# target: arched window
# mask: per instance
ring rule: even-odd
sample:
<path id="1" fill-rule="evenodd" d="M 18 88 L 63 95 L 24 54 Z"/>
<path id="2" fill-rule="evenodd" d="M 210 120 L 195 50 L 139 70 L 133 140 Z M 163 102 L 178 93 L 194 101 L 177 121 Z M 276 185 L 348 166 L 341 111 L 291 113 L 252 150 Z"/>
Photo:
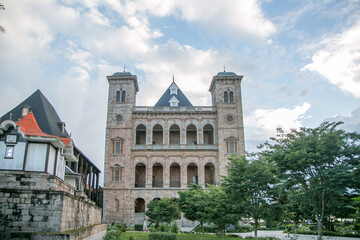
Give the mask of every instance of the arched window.
<path id="1" fill-rule="evenodd" d="M 123 91 L 121 93 L 121 102 L 124 103 L 126 98 L 126 93 L 127 92 Z"/>
<path id="2" fill-rule="evenodd" d="M 181 187 L 181 172 L 180 167 L 178 163 L 172 163 L 170 167 L 170 187 Z"/>
<path id="3" fill-rule="evenodd" d="M 146 144 L 146 128 L 143 124 L 139 124 L 136 129 L 136 144 Z"/>
<path id="4" fill-rule="evenodd" d="M 158 163 L 155 163 L 153 166 L 153 170 L 152 183 L 152 187 L 163 187 L 163 168 L 162 164 Z"/>
<path id="5" fill-rule="evenodd" d="M 170 137 L 169 144 L 180 144 L 180 129 L 178 125 L 174 124 L 170 127 Z"/>
<path id="6" fill-rule="evenodd" d="M 146 166 L 142 163 L 138 163 L 135 168 L 135 187 L 145 187 L 146 179 Z"/>
<path id="7" fill-rule="evenodd" d="M 203 141 L 205 145 L 210 145 L 214 144 L 214 129 L 212 125 L 208 124 L 206 124 L 203 128 L 203 140 L 205 141 Z"/>
<path id="8" fill-rule="evenodd" d="M 187 125 L 186 132 L 186 141 L 187 139 L 186 144 L 189 145 L 196 145 L 197 143 L 197 130 L 195 125 L 191 124 L 188 127 Z"/>
<path id="9" fill-rule="evenodd" d="M 196 164 L 194 163 L 190 163 L 187 167 L 187 185 L 190 186 L 192 184 L 198 184 L 198 168 Z"/>
<path id="10" fill-rule="evenodd" d="M 228 93 L 226 90 L 224 93 L 224 103 L 228 103 Z"/>
<path id="11" fill-rule="evenodd" d="M 116 91 L 116 102 L 119 103 L 120 101 L 120 94 L 121 96 L 120 91 Z"/>
<path id="12" fill-rule="evenodd" d="M 115 211 L 118 212 L 119 210 L 119 200 L 117 199 L 115 199 Z"/>
<path id="13" fill-rule="evenodd" d="M 233 91 L 230 91 L 229 94 L 229 99 L 230 101 L 228 102 L 233 103 L 234 103 L 234 95 Z"/>
<path id="14" fill-rule="evenodd" d="M 158 124 L 153 127 L 152 144 L 163 144 L 163 129 L 161 125 Z"/>
<path id="15" fill-rule="evenodd" d="M 145 200 L 142 198 L 137 198 L 135 201 L 135 213 L 145 213 Z"/>
<path id="16" fill-rule="evenodd" d="M 205 174 L 205 186 L 208 187 L 208 185 L 214 185 L 215 183 L 215 168 L 213 163 L 207 163 L 204 168 Z"/>

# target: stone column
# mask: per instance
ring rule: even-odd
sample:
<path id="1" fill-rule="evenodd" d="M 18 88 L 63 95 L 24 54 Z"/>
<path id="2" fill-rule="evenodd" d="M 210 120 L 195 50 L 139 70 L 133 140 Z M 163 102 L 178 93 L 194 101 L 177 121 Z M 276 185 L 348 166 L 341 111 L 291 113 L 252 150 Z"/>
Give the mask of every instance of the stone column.
<path id="1" fill-rule="evenodd" d="M 151 159 L 151 155 L 147 155 L 146 174 L 146 182 L 145 187 L 148 188 L 152 188 L 152 183 L 153 167 L 152 169 L 153 165 Z"/>
<path id="2" fill-rule="evenodd" d="M 202 187 L 204 188 L 205 187 L 205 183 L 204 168 L 203 159 L 203 155 L 199 155 L 198 158 L 199 158 L 198 165 L 198 182 L 199 180 L 198 184 Z"/>
<path id="3" fill-rule="evenodd" d="M 164 157 L 163 175 L 163 187 L 165 188 L 169 188 L 170 186 L 170 164 L 168 160 L 168 156 L 166 154 Z"/>
<path id="4" fill-rule="evenodd" d="M 181 168 L 181 175 L 180 173 L 181 177 L 180 176 L 181 183 L 181 187 L 182 189 L 186 189 L 187 187 L 187 170 L 186 155 L 182 155 L 182 162 L 180 166 Z"/>

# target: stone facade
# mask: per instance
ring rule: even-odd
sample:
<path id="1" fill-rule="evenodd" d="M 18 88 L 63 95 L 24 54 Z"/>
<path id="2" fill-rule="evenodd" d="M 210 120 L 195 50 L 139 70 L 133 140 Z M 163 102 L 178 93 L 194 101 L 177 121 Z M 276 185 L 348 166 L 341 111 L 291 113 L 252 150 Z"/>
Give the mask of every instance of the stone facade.
<path id="1" fill-rule="evenodd" d="M 105 221 L 112 222 L 125 221 L 129 223 L 142 223 L 145 218 L 146 204 L 156 198 L 171 197 L 178 197 L 177 191 L 186 190 L 188 185 L 195 183 L 206 188 L 208 184 L 215 184 L 220 180 L 218 175 L 226 175 L 229 156 L 234 153 L 245 155 L 241 93 L 241 83 L 242 77 L 233 73 L 223 72 L 213 77 L 209 90 L 212 97 L 213 106 L 160 106 L 148 107 L 136 106 L 136 95 L 139 89 L 136 76 L 125 72 L 108 76 L 109 88 L 106 137 L 104 198 L 103 209 Z M 175 99 L 177 92 L 173 83 L 168 90 L 173 95 L 169 104 L 178 104 L 182 100 Z"/>
<path id="2" fill-rule="evenodd" d="M 77 191 L 69 184 L 54 176 L 47 173 L 42 173 L 18 171 L 2 171 L 0 173 L 0 231 L 9 232 L 60 232 L 83 228 L 92 225 L 101 224 L 101 208 L 97 207 L 94 202 L 88 199 L 82 191 Z"/>

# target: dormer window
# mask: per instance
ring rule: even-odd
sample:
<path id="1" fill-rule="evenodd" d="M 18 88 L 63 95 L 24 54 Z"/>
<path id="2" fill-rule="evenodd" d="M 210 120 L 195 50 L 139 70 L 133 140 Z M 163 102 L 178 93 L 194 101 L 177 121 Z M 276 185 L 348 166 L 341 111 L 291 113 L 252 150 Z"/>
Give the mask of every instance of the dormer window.
<path id="1" fill-rule="evenodd" d="M 171 88 L 170 89 L 170 95 L 177 95 L 177 88 L 173 87 Z"/>
<path id="2" fill-rule="evenodd" d="M 169 104 L 170 102 L 170 106 L 178 106 L 179 102 L 179 100 L 174 96 L 170 99 Z"/>
<path id="3" fill-rule="evenodd" d="M 29 112 L 29 107 L 25 106 L 23 108 L 22 106 L 21 115 L 22 117 L 26 116 Z"/>
<path id="4" fill-rule="evenodd" d="M 65 133 L 65 129 L 66 125 L 65 122 L 61 122 L 61 129 L 62 133 Z"/>

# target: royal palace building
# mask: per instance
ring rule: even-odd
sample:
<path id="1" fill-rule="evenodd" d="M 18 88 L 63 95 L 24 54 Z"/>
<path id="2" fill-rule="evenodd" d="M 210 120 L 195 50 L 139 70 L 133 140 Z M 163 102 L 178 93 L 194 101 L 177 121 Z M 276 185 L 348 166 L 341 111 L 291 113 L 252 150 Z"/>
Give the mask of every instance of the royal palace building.
<path id="1" fill-rule="evenodd" d="M 244 132 L 241 93 L 241 81 L 243 77 L 231 72 L 223 71 L 213 77 L 209 89 L 212 101 L 212 106 L 193 106 L 175 82 L 173 81 L 169 87 L 154 106 L 136 106 L 136 96 L 139 90 L 137 77 L 128 72 L 119 72 L 107 77 L 109 84 L 106 136 L 104 198 L 103 208 L 105 221 L 110 222 L 126 221 L 131 224 L 144 222 L 145 217 L 146 205 L 151 201 L 157 198 L 170 197 L 178 197 L 178 191 L 186 190 L 189 185 L 194 183 L 206 188 L 210 184 L 218 184 L 221 175 L 227 175 L 228 158 L 234 153 L 244 156 Z"/>

